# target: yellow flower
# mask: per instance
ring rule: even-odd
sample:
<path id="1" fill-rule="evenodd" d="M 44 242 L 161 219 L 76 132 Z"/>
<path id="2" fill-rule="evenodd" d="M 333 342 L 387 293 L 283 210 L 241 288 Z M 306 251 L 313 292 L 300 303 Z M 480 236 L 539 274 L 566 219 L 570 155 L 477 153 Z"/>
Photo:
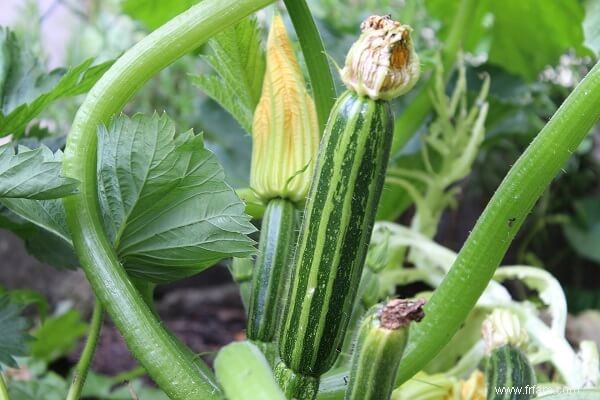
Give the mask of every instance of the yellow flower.
<path id="1" fill-rule="evenodd" d="M 414 49 L 410 34 L 413 29 L 409 26 L 393 20 L 388 16 L 378 16 L 374 15 L 365 20 L 361 26 L 362 34 L 352 47 L 347 56 L 345 66 L 341 73 L 343 81 L 347 87 L 362 96 L 367 96 L 375 100 L 379 99 L 390 100 L 407 92 L 414 86 L 420 76 L 420 61 Z"/>
<path id="2" fill-rule="evenodd" d="M 261 97 L 254 114 L 252 138 L 253 142 L 250 186 L 264 202 L 274 198 L 286 198 L 296 202 L 303 201 L 308 192 L 312 175 L 313 164 L 318 148 L 319 136 L 315 105 L 309 93 L 299 64 L 294 53 L 281 16 L 274 16 L 267 44 L 267 64 Z"/>
<path id="3" fill-rule="evenodd" d="M 480 370 L 475 370 L 470 376 L 467 380 L 461 380 L 458 385 L 455 392 L 454 399 L 461 400 L 485 400 L 487 396 L 486 389 L 486 384 L 484 375 Z"/>

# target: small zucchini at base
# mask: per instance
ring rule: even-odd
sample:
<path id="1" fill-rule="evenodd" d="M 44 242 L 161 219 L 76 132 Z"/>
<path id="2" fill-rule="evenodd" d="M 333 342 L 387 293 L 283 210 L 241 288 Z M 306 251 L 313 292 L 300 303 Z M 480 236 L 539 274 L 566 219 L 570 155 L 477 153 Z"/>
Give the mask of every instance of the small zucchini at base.
<path id="1" fill-rule="evenodd" d="M 536 385 L 536 377 L 527 357 L 518 347 L 512 344 L 507 344 L 493 350 L 487 362 L 486 371 L 486 380 L 488 385 L 487 400 L 527 400 L 536 397 L 535 387 Z"/>
<path id="2" fill-rule="evenodd" d="M 394 299 L 384 305 L 379 304 L 371 308 L 362 322 L 353 355 L 349 384 L 345 396 L 345 400 L 388 400 L 395 386 L 395 382 L 397 370 L 408 339 L 410 322 L 419 322 L 424 316 L 422 308 L 425 303 L 423 299 L 411 300 Z"/>

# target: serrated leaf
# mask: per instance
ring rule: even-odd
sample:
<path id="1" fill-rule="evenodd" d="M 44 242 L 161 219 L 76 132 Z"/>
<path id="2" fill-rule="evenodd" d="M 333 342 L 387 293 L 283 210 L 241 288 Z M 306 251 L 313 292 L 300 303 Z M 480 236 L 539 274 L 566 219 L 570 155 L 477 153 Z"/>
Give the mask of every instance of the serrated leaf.
<path id="1" fill-rule="evenodd" d="M 81 318 L 80 314 L 75 310 L 69 310 L 63 314 L 47 318 L 41 326 L 34 331 L 33 335 L 36 339 L 31 346 L 31 352 L 33 357 L 49 362 L 53 361 L 62 356 L 67 354 L 72 351 L 77 343 L 78 339 L 85 335 L 88 330 L 88 326 Z"/>
<path id="2" fill-rule="evenodd" d="M 204 148 L 202 137 L 189 132 L 177 134 L 174 123 L 167 117 L 137 115 L 130 119 L 124 116 L 114 119 L 108 128 L 99 127 L 98 161 L 99 195 L 104 212 L 105 228 L 114 242 L 120 257 L 129 273 L 158 282 L 170 281 L 194 274 L 227 257 L 242 257 L 253 253 L 253 241 L 246 236 L 255 230 L 244 210 L 244 205 L 224 180 L 224 174 L 214 155 Z"/>
<path id="3" fill-rule="evenodd" d="M 31 150 L 23 146 L 19 146 L 18 154 L 10 143 L 0 147 L 0 198 L 22 198 L 43 200 L 63 197 L 75 193 L 78 186 L 77 180 L 61 176 L 61 165 L 62 153 L 59 151 L 53 154 L 51 150 L 44 146 Z"/>
<path id="4" fill-rule="evenodd" d="M 148 29 L 153 30 L 200 1 L 201 0 L 171 0 L 167 1 L 161 0 L 123 0 L 122 7 L 124 13 L 142 22 Z"/>
<path id="5" fill-rule="evenodd" d="M 254 109 L 259 101 L 265 69 L 265 57 L 261 37 L 261 31 L 258 23 L 255 18 L 250 17 L 243 20 L 237 25 L 218 34 L 208 42 L 212 53 L 204 57 L 205 61 L 215 70 L 215 75 L 198 75 L 192 77 L 192 81 L 210 97 L 217 102 L 231 114 L 247 132 L 251 132 Z"/>
<path id="6" fill-rule="evenodd" d="M 114 120 L 109 128 L 99 128 L 98 167 L 98 190 L 107 233 L 114 243 L 121 261 L 130 273 L 159 282 L 172 281 L 198 272 L 227 257 L 248 255 L 254 252 L 253 241 L 246 236 L 255 230 L 244 213 L 244 206 L 224 180 L 224 174 L 214 155 L 205 149 L 201 136 L 194 136 L 192 132 L 177 134 L 173 122 L 167 117 L 137 115 L 133 118 L 121 117 Z M 26 240 L 28 249 L 38 258 L 57 267 L 75 267 L 79 264 L 73 252 L 62 200 L 2 199 L 2 203 L 16 215 L 34 225 L 34 228 L 12 218 L 0 222 Z"/>
<path id="7" fill-rule="evenodd" d="M 14 358 L 15 357 L 27 355 L 27 341 L 30 339 L 26 332 L 28 325 L 27 320 L 20 315 L 23 306 L 12 303 L 7 295 L 0 295 L 0 302 L 0 372 L 3 364 L 15 368 L 18 366 Z"/>
<path id="8" fill-rule="evenodd" d="M 0 28 L 0 137 L 12 134 L 18 137 L 22 135 L 28 123 L 53 101 L 59 98 L 78 95 L 87 92 L 110 66 L 112 62 L 108 62 L 92 67 L 93 60 L 90 59 L 71 69 L 60 68 L 47 72 L 41 61 L 30 52 L 9 29 Z"/>

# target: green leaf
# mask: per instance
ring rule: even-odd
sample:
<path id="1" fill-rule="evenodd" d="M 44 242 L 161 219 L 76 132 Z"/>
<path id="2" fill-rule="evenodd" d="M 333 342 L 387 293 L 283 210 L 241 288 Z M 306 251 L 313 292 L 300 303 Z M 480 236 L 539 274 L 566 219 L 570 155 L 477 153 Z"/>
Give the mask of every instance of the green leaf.
<path id="1" fill-rule="evenodd" d="M 234 256 L 244 257 L 254 252 L 253 241 L 246 236 L 255 230 L 244 213 L 244 206 L 235 193 L 224 181 L 224 174 L 214 155 L 204 148 L 202 137 L 189 132 L 177 134 L 173 122 L 167 117 L 137 115 L 131 119 L 124 117 L 115 119 L 109 128 L 101 127 L 99 131 L 98 170 L 98 189 L 106 229 L 124 266 L 131 274 L 158 282 L 171 281 L 197 273 L 222 259 Z M 0 225 L 9 228 L 26 240 L 28 250 L 41 260 L 57 267 L 73 268 L 78 266 L 78 260 L 74 255 L 62 200 L 1 199 L 1 203 L 14 213 L 4 220 L 0 219 Z"/>
<path id="2" fill-rule="evenodd" d="M 578 0 L 549 1 L 543 0 L 517 0 L 495 1 L 483 0 L 478 3 L 468 28 L 465 43 L 466 50 L 478 53 L 489 51 L 488 60 L 493 64 L 500 66 L 506 70 L 530 80 L 536 79 L 539 73 L 548 65 L 556 65 L 560 56 L 570 49 L 574 49 L 579 53 L 585 53 L 583 23 L 584 9 Z M 442 21 L 444 27 L 441 32 L 442 38 L 448 33 L 459 2 L 451 2 L 443 0 L 427 0 L 427 7 L 431 14 Z"/>
<path id="3" fill-rule="evenodd" d="M 87 333 L 88 325 L 82 321 L 80 314 L 74 310 L 70 310 L 65 313 L 58 316 L 48 318 L 33 334 L 36 339 L 31 346 L 31 352 L 33 357 L 49 362 L 53 361 L 67 354 L 74 349 L 79 339 Z"/>
<path id="4" fill-rule="evenodd" d="M 11 400 L 64 400 L 67 393 L 67 383 L 62 377 L 55 373 L 51 372 L 31 380 L 12 380 L 9 385 L 9 394 Z"/>
<path id="5" fill-rule="evenodd" d="M 585 18 L 583 23 L 583 27 L 585 38 L 585 46 L 589 49 L 593 51 L 596 57 L 600 56 L 600 2 L 596 0 L 587 0 L 584 2 L 585 12 Z"/>
<path id="6" fill-rule="evenodd" d="M 171 0 L 167 1 L 161 0 L 122 0 L 122 9 L 124 13 L 141 22 L 150 30 L 154 30 L 166 22 L 189 8 L 201 0 Z"/>
<path id="7" fill-rule="evenodd" d="M 98 161 L 99 195 L 103 210 L 106 231 L 114 242 L 120 257 L 129 273 L 157 282 L 170 281 L 194 274 L 227 257 L 243 257 L 254 253 L 253 242 L 246 236 L 255 230 L 244 210 L 244 205 L 224 180 L 224 174 L 214 155 L 204 148 L 202 136 L 195 136 L 192 132 L 176 133 L 174 123 L 165 115 L 155 115 L 150 117 L 137 115 L 130 119 L 124 116 L 114 119 L 108 128 L 99 127 Z"/>
<path id="8" fill-rule="evenodd" d="M 0 286 L 0 295 L 8 295 L 13 303 L 20 305 L 24 307 L 32 304 L 36 306 L 39 315 L 41 320 L 43 320 L 46 318 L 48 309 L 48 303 L 46 299 L 38 292 L 34 290 L 30 289 L 18 289 L 7 292 Z"/>
<path id="9" fill-rule="evenodd" d="M 60 68 L 47 72 L 41 61 L 9 30 L 0 28 L 0 137 L 12 134 L 16 136 L 22 136 L 28 123 L 53 101 L 62 97 L 73 96 L 87 92 L 110 66 L 112 62 L 108 62 L 92 67 L 92 60 L 90 59 L 71 69 Z"/>
<path id="10" fill-rule="evenodd" d="M 534 80 L 542 69 L 548 65 L 555 65 L 563 53 L 570 48 L 580 50 L 583 42 L 582 22 L 583 18 L 583 10 L 579 2 L 574 0 L 557 1 L 535 0 L 522 1 L 518 0 L 508 0 L 503 2 L 491 1 L 491 9 L 495 17 L 494 28 L 494 35 L 489 56 L 490 62 L 501 66 L 510 72 L 518 74 L 530 80 Z"/>
<path id="11" fill-rule="evenodd" d="M 0 302 L 0 372 L 2 369 L 2 364 L 15 368 L 18 366 L 14 357 L 27 355 L 27 342 L 29 337 L 26 333 L 28 326 L 26 319 L 20 316 L 22 306 L 14 304 L 7 295 L 0 295 Z"/>
<path id="12" fill-rule="evenodd" d="M 22 198 L 43 200 L 63 197 L 75 193 L 79 183 L 73 179 L 61 176 L 61 165 L 62 152 L 57 152 L 53 154 L 51 150 L 44 146 L 32 150 L 20 145 L 17 154 L 11 143 L 0 146 L 0 198 Z"/>
<path id="13" fill-rule="evenodd" d="M 80 264 L 74 252 L 66 222 L 66 216 L 61 200 L 2 199 L 0 203 L 8 209 L 0 207 L 0 227 L 11 230 L 24 241 L 28 252 L 42 262 L 58 268 L 76 269 Z"/>
<path id="14" fill-rule="evenodd" d="M 260 98 L 265 69 L 265 57 L 261 39 L 261 31 L 256 18 L 251 17 L 243 20 L 237 25 L 218 34 L 208 42 L 213 54 L 204 57 L 205 61 L 215 70 L 215 75 L 198 75 L 192 77 L 192 81 L 210 97 L 217 102 L 231 114 L 247 132 L 251 132 L 254 110 Z"/>
<path id="15" fill-rule="evenodd" d="M 576 213 L 576 219 L 571 223 L 563 226 L 563 231 L 568 241 L 575 251 L 581 256 L 600 263 L 600 199 L 597 197 L 589 197 L 575 203 Z"/>

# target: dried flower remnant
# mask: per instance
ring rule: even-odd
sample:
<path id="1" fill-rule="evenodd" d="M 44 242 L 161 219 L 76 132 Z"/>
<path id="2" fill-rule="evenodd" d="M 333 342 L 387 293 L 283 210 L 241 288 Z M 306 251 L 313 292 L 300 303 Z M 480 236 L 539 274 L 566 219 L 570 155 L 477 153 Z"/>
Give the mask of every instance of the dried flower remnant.
<path id="1" fill-rule="evenodd" d="M 379 316 L 380 322 L 382 327 L 387 329 L 394 330 L 408 326 L 412 321 L 419 322 L 424 318 L 424 314 L 423 307 L 426 301 L 422 299 L 409 300 L 395 299 L 390 301 L 382 308 Z"/>
<path id="2" fill-rule="evenodd" d="M 390 100 L 406 93 L 414 86 L 420 76 L 420 61 L 414 49 L 411 37 L 412 28 L 397 21 L 392 20 L 390 16 L 370 16 L 361 24 L 362 34 L 349 51 L 344 68 L 341 73 L 342 79 L 348 88 L 363 96 L 367 96 L 375 100 L 379 99 Z"/>

